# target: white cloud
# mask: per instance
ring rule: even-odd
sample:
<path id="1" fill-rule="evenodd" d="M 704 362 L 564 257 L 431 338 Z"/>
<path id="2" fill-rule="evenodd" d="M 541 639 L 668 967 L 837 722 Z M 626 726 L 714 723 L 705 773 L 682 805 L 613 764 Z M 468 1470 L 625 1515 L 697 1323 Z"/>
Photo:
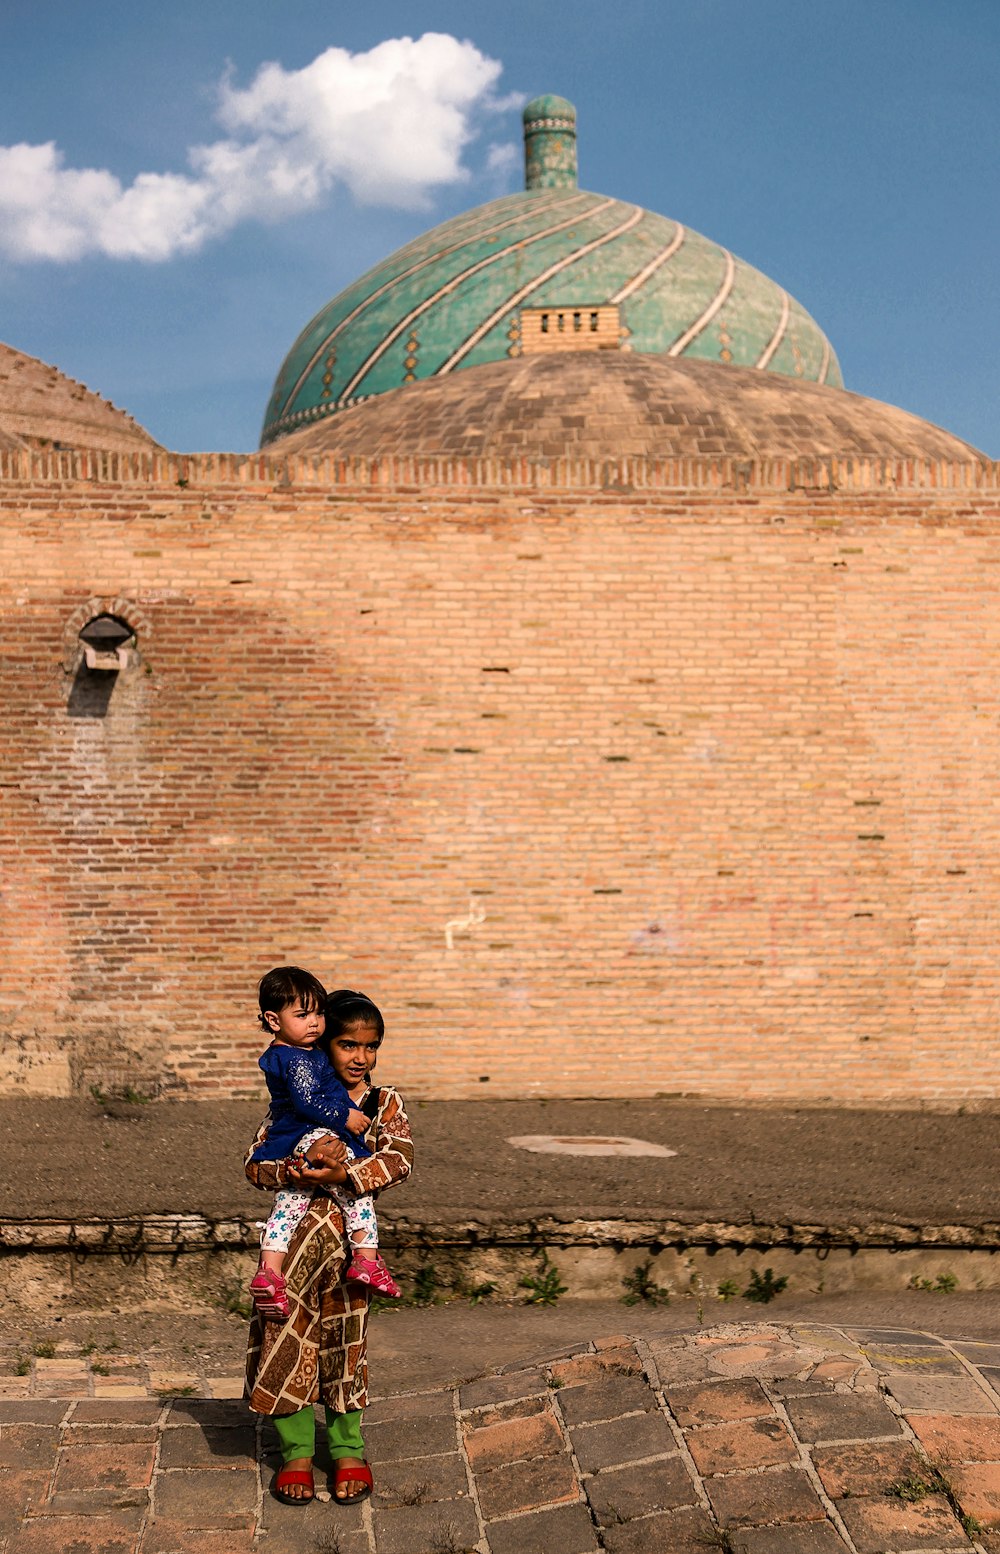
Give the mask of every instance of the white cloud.
<path id="1" fill-rule="evenodd" d="M 388 39 L 363 54 L 330 47 L 301 70 L 287 71 L 277 62 L 262 65 L 246 89 L 237 87 L 228 75 L 220 84 L 217 117 L 227 138 L 189 148 L 187 173 L 142 173 L 127 187 L 109 170 L 69 168 L 56 144 L 0 146 L 0 251 L 15 259 L 69 261 L 91 254 L 156 261 L 194 250 L 244 221 L 273 221 L 319 202 L 335 185 L 343 185 L 359 202 L 418 208 L 426 204 L 431 188 L 466 178 L 461 156 L 473 132 L 471 121 L 475 109 L 508 108 L 512 99 L 496 100 L 490 95 L 503 67 L 470 44 L 445 34 L 428 33 L 419 38 Z"/>

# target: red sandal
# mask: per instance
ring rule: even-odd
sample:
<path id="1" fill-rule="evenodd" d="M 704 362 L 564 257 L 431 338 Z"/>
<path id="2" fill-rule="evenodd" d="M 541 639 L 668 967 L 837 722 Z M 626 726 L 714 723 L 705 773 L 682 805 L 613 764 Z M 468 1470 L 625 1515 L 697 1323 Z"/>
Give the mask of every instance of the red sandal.
<path id="1" fill-rule="evenodd" d="M 353 1504 L 366 1500 L 373 1492 L 373 1478 L 371 1469 L 366 1460 L 361 1465 L 347 1466 L 335 1465 L 332 1479 L 334 1492 L 333 1497 L 336 1503 L 342 1505 Z M 347 1496 L 338 1496 L 336 1492 L 338 1485 L 360 1480 L 365 1486 L 362 1491 Z"/>
<path id="2" fill-rule="evenodd" d="M 272 1481 L 271 1494 L 282 1503 L 293 1506 L 306 1506 L 315 1498 L 315 1483 L 312 1469 L 305 1470 L 282 1467 Z M 306 1496 L 292 1496 L 283 1492 L 292 1485 L 308 1485 L 311 1492 Z"/>
<path id="3" fill-rule="evenodd" d="M 260 1266 L 250 1284 L 249 1289 L 258 1313 L 265 1318 L 287 1318 L 290 1313 L 286 1282 L 280 1273 Z"/>

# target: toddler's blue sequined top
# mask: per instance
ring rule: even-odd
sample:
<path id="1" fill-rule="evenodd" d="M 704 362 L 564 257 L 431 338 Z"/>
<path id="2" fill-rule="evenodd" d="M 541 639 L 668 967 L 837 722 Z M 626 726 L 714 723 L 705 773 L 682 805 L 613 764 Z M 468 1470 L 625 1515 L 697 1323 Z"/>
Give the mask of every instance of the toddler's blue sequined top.
<path id="1" fill-rule="evenodd" d="M 271 1045 L 258 1060 L 271 1097 L 268 1137 L 253 1151 L 252 1160 L 279 1160 L 288 1156 L 305 1133 L 320 1125 L 344 1141 L 355 1158 L 368 1158 L 370 1151 L 360 1138 L 351 1134 L 345 1125 L 347 1115 L 354 1105 L 325 1052 L 317 1048 L 299 1048 L 283 1045 Z"/>

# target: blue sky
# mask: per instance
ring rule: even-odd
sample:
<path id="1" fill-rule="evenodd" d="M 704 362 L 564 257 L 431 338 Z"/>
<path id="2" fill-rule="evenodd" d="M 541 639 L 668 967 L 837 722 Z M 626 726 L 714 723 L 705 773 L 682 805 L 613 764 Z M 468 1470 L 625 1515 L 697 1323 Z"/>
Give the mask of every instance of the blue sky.
<path id="1" fill-rule="evenodd" d="M 520 186 L 518 99 L 553 90 L 574 100 L 579 116 L 581 185 L 656 209 L 715 239 L 783 284 L 815 317 L 836 346 L 848 388 L 910 409 L 1000 457 L 1000 165 L 1000 96 L 994 86 L 1000 34 L 998 0 L 671 0 L 423 1 L 366 6 L 286 0 L 102 0 L 5 0 L 0 72 L 0 338 L 63 369 L 132 412 L 163 443 L 182 450 L 254 448 L 273 377 L 298 331 L 320 306 L 374 261 L 441 219 Z M 366 81 L 382 89 L 390 75 L 385 124 L 363 114 Z M 421 83 L 419 93 L 398 85 L 400 60 Z M 436 44 L 390 47 L 389 42 L 443 34 Z"/>

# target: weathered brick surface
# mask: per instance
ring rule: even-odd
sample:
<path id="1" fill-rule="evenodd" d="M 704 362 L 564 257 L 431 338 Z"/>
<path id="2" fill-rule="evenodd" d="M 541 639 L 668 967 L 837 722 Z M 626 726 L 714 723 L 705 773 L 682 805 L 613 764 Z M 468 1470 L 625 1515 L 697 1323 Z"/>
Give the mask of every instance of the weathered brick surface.
<path id="1" fill-rule="evenodd" d="M 611 1554 L 692 1554 L 696 1550 L 709 1550 L 717 1539 L 716 1531 L 708 1514 L 700 1508 L 682 1508 L 675 1511 L 604 1528 L 601 1534 L 605 1549 Z"/>
<path id="2" fill-rule="evenodd" d="M 707 1487 L 713 1509 L 723 1527 L 756 1526 L 772 1523 L 820 1522 L 825 1520 L 826 1512 L 806 1473 L 800 1469 L 783 1468 L 765 1472 L 742 1472 L 711 1480 Z"/>
<path id="3" fill-rule="evenodd" d="M 586 1480 L 584 1485 L 590 1505 L 602 1526 L 614 1526 L 620 1522 L 696 1503 L 696 1494 L 692 1479 L 680 1455 L 660 1460 L 606 1471 Z"/>
<path id="4" fill-rule="evenodd" d="M 560 1503 L 579 1501 L 579 1490 L 571 1459 L 565 1454 L 546 1456 L 478 1473 L 477 1486 L 483 1516 L 489 1519 Z"/>
<path id="5" fill-rule="evenodd" d="M 1000 1527 L 1000 1462 L 979 1462 L 952 1467 L 948 1471 L 948 1477 L 962 1508 L 963 1513 L 974 1517 L 983 1527 L 993 1529 Z"/>
<path id="6" fill-rule="evenodd" d="M 425 1554 L 429 1551 L 452 1548 L 463 1549 L 473 1547 L 479 1540 L 479 1524 L 473 1507 L 468 1500 L 455 1500 L 441 1503 L 395 1508 L 379 1508 L 374 1511 L 373 1517 L 379 1554 Z M 329 1524 L 330 1511 L 328 1507 L 327 1528 Z"/>
<path id="7" fill-rule="evenodd" d="M 726 1473 L 742 1468 L 773 1466 L 795 1459 L 796 1449 L 782 1422 L 775 1416 L 771 1418 L 744 1420 L 686 1432 L 687 1443 L 699 1471 L 706 1475 Z"/>
<path id="8" fill-rule="evenodd" d="M 3 1081 L 43 1095 L 118 1083 L 205 1095 L 260 1094 L 252 980 L 268 964 L 289 958 L 375 994 L 390 1013 L 393 1075 L 411 1094 L 520 1094 L 526 1056 L 546 1048 L 548 1087 L 563 1094 L 601 1094 L 610 1079 L 581 1035 L 623 1017 L 637 1037 L 614 1069 L 616 1086 L 745 1096 L 957 1099 L 995 1093 L 990 1030 L 999 992 L 995 861 L 1000 843 L 992 733 L 1000 716 L 998 476 L 937 466 L 727 467 L 724 462 L 542 470 L 494 465 L 316 471 L 263 460 L 156 461 L 138 478 L 126 459 L 37 458 L 31 467 L 4 455 L 0 547 L 1 844 L 12 884 L 4 899 Z M 141 659 L 106 685 L 78 670 L 78 629 L 104 609 L 133 625 Z"/>
<path id="9" fill-rule="evenodd" d="M 465 1426 L 465 1444 L 470 1463 L 476 1471 L 494 1468 L 525 1459 L 554 1454 L 563 1450 L 564 1443 L 557 1420 L 551 1411 L 522 1416 L 512 1415 L 500 1422 L 479 1427 Z"/>
<path id="10" fill-rule="evenodd" d="M 929 1456 L 949 1462 L 1000 1461 L 1000 1419 L 995 1416 L 951 1416 L 943 1414 L 915 1414 L 908 1421 Z"/>
<path id="11" fill-rule="evenodd" d="M 599 1547 L 594 1529 L 586 1508 L 581 1505 L 559 1507 L 529 1516 L 494 1522 L 488 1525 L 487 1532 L 490 1554 L 590 1554 Z"/>
<path id="12" fill-rule="evenodd" d="M 594 1425 L 577 1426 L 571 1430 L 573 1445 L 582 1469 L 586 1472 L 593 1472 L 650 1457 L 668 1454 L 676 1449 L 676 1444 L 665 1419 L 659 1414 L 651 1413 L 631 1416 Z"/>
<path id="13" fill-rule="evenodd" d="M 793 1427 L 800 1439 L 809 1443 L 833 1440 L 848 1440 L 863 1437 L 894 1436 L 900 1433 L 899 1421 L 879 1396 L 831 1392 L 827 1395 L 788 1399 L 785 1405 Z"/>
<path id="14" fill-rule="evenodd" d="M 699 1386 L 668 1388 L 665 1399 L 678 1422 L 685 1428 L 773 1414 L 773 1409 L 759 1382 L 749 1379 Z"/>
<path id="15" fill-rule="evenodd" d="M 893 1497 L 838 1501 L 838 1509 L 860 1554 L 895 1554 L 895 1551 L 969 1549 L 968 1539 L 944 1498 L 935 1494 L 915 1503 L 908 1503 Z"/>
<path id="16" fill-rule="evenodd" d="M 926 1464 L 908 1441 L 894 1442 L 870 1442 L 834 1447 L 815 1447 L 812 1453 L 813 1461 L 825 1489 L 831 1497 L 875 1495 L 885 1494 L 896 1484 L 907 1478 L 926 1475 Z"/>

